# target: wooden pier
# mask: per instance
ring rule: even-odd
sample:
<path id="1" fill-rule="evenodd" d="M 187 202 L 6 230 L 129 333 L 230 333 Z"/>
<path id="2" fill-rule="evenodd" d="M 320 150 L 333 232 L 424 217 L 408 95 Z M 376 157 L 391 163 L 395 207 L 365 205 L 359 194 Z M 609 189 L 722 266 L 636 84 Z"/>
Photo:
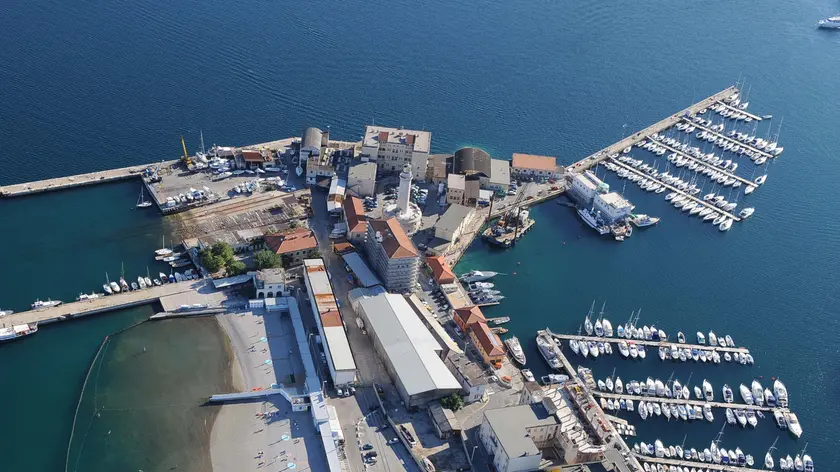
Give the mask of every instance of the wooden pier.
<path id="1" fill-rule="evenodd" d="M 67 177 L 62 177 L 30 182 L 9 185 L 0 187 L 0 197 L 7 198 L 23 196 L 59 190 L 98 184 L 103 183 L 137 178 L 141 177 L 146 168 L 160 166 L 160 162 L 153 163 L 75 175 Z"/>
<path id="2" fill-rule="evenodd" d="M 644 340 L 617 338 L 588 336 L 584 335 L 575 335 L 559 334 L 548 331 L 550 335 L 557 339 L 570 340 L 574 339 L 579 340 L 583 340 L 597 342 L 602 342 L 617 343 L 621 341 L 631 342 L 642 345 L 660 347 L 668 347 L 675 345 L 681 348 L 693 349 L 694 348 L 709 351 L 717 351 L 721 353 L 729 352 L 743 354 L 749 353 L 749 349 L 742 347 L 726 347 L 706 345 L 700 345 L 672 342 L 666 341 Z"/>
<path id="3" fill-rule="evenodd" d="M 763 119 L 762 117 L 736 107 L 734 107 L 726 103 L 721 100 L 716 104 L 722 105 L 731 111 L 734 111 L 745 115 L 756 121 L 762 121 Z"/>
<path id="4" fill-rule="evenodd" d="M 711 470 L 729 472 L 775 472 L 765 469 L 755 469 L 742 466 L 737 466 L 711 463 L 709 462 L 689 461 L 680 459 L 659 458 L 633 453 L 636 459 L 640 461 L 659 464 L 702 469 L 703 470 L 709 469 Z M 757 464 L 759 460 L 764 461 L 763 458 L 756 458 Z"/>
<path id="5" fill-rule="evenodd" d="M 686 123 L 696 127 L 714 135 L 715 136 L 733 144 L 739 146 L 749 149 L 751 151 L 769 159 L 777 157 L 773 154 L 769 153 L 760 150 L 738 140 L 722 134 L 693 121 L 684 118 L 683 121 Z"/>
<path id="6" fill-rule="evenodd" d="M 693 406 L 698 406 L 702 408 L 705 404 L 709 404 L 712 408 L 727 408 L 749 410 L 767 412 L 771 412 L 774 410 L 780 410 L 784 412 L 791 411 L 786 408 L 743 404 L 743 403 L 710 402 L 702 400 L 690 399 L 677 399 L 664 397 L 629 394 L 624 393 L 622 394 L 607 392 L 597 390 L 592 392 L 594 396 L 599 397 L 616 400 L 620 399 L 637 401 L 648 401 L 660 403 L 683 405 L 689 404 Z"/>
<path id="7" fill-rule="evenodd" d="M 721 168 L 705 162 L 678 149 L 672 147 L 663 142 L 652 140 L 654 142 L 658 145 L 663 147 L 670 151 L 687 158 L 703 166 L 712 168 L 716 171 L 721 173 L 727 176 L 727 178 L 733 178 L 745 185 L 757 187 L 758 185 L 751 181 Z"/>
<path id="8" fill-rule="evenodd" d="M 654 124 L 580 160 L 570 165 L 567 170 L 572 172 L 579 173 L 589 169 L 610 156 L 611 154 L 619 153 L 624 149 L 633 145 L 648 136 L 662 131 L 673 126 L 678 123 L 686 116 L 694 115 L 702 109 L 707 108 L 713 104 L 723 100 L 738 91 L 737 87 L 732 86 L 700 101 Z"/>
<path id="9" fill-rule="evenodd" d="M 162 298 L 192 292 L 204 287 L 206 282 L 202 280 L 191 280 L 187 281 L 164 284 L 160 286 L 105 296 L 89 301 L 69 302 L 53 307 L 16 313 L 2 318 L 0 322 L 8 326 L 27 323 L 38 323 L 42 325 L 133 307 L 157 302 Z"/>
<path id="10" fill-rule="evenodd" d="M 698 203 L 717 212 L 725 215 L 737 222 L 741 220 L 739 217 L 718 207 L 677 188 L 634 168 L 616 160 L 612 160 L 613 163 L 625 169 L 643 177 L 657 182 L 666 188 L 690 199 L 696 203 Z"/>

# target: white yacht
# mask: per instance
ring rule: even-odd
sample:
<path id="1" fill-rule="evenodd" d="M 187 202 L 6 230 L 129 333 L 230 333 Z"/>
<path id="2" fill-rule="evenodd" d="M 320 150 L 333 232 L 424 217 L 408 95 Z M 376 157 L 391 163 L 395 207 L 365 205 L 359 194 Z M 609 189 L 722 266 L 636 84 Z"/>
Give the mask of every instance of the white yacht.
<path id="1" fill-rule="evenodd" d="M 751 207 L 750 207 L 742 209 L 739 213 L 739 217 L 743 219 L 745 219 L 749 217 L 754 213 L 755 209 Z"/>
<path id="2" fill-rule="evenodd" d="M 461 281 L 470 282 L 478 282 L 488 280 L 494 277 L 499 274 L 497 272 L 473 270 L 461 276 L 460 279 Z"/>
<path id="3" fill-rule="evenodd" d="M 823 19 L 818 22 L 818 27 L 826 29 L 840 29 L 840 15 Z"/>
<path id="4" fill-rule="evenodd" d="M 765 400 L 763 391 L 763 387 L 761 385 L 757 380 L 753 380 L 751 387 L 753 397 L 756 405 L 762 406 Z"/>
<path id="5" fill-rule="evenodd" d="M 54 307 L 60 305 L 62 302 L 59 300 L 53 300 L 49 299 L 46 301 L 41 301 L 40 299 L 36 299 L 36 301 L 31 304 L 31 308 L 36 309 Z"/>
<path id="6" fill-rule="evenodd" d="M 774 383 L 774 393 L 779 406 L 784 407 L 788 407 L 788 394 L 785 386 L 782 381 L 777 379 Z"/>
<path id="7" fill-rule="evenodd" d="M 36 333 L 38 329 L 37 323 L 30 323 L 28 324 L 23 324 L 0 328 L 0 342 L 5 342 L 10 341 Z"/>
<path id="8" fill-rule="evenodd" d="M 704 397 L 706 401 L 710 402 L 714 401 L 714 395 L 712 387 L 708 380 L 704 379 L 702 385 L 703 385 L 703 389 Z"/>
<path id="9" fill-rule="evenodd" d="M 504 344 L 505 344 L 514 360 L 516 360 L 519 364 L 524 366 L 526 363 L 526 358 L 525 354 L 517 337 L 515 336 L 504 340 Z"/>
<path id="10" fill-rule="evenodd" d="M 752 405 L 755 403 L 752 395 L 748 387 L 743 384 L 740 384 L 740 393 L 743 399 L 746 404 Z"/>
<path id="11" fill-rule="evenodd" d="M 791 412 L 785 413 L 785 418 L 788 429 L 796 438 L 800 437 L 802 433 L 802 428 L 795 413 Z"/>
<path id="12" fill-rule="evenodd" d="M 545 332 L 540 332 L 536 338 L 538 349 L 545 360 L 553 369 L 559 369 L 562 367 L 561 363 L 556 354 L 556 346 L 553 340 L 549 334 Z"/>

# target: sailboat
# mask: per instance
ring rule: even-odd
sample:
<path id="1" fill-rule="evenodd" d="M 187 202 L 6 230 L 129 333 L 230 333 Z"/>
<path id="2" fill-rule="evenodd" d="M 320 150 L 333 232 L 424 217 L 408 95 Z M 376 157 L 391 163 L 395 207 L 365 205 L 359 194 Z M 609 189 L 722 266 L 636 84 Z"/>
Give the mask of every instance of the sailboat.
<path id="1" fill-rule="evenodd" d="M 173 253 L 173 250 L 165 247 L 165 236 L 162 236 L 162 246 L 161 248 L 156 250 L 155 254 L 159 256 L 164 256 L 169 255 Z"/>
<path id="2" fill-rule="evenodd" d="M 112 287 L 111 283 L 106 272 L 106 284 L 103 284 L 102 287 L 106 294 L 110 295 L 114 293 L 115 293 L 115 291 Z M 116 286 L 116 292 L 119 292 L 119 288 L 120 287 Z"/>
<path id="3" fill-rule="evenodd" d="M 595 301 L 593 299 L 592 305 L 586 317 L 584 324 L 584 328 L 587 334 L 591 336 L 593 333 L 593 325 L 591 321 L 591 316 L 593 312 L 594 306 Z"/>
<path id="4" fill-rule="evenodd" d="M 146 208 L 152 206 L 152 202 L 144 199 L 144 186 L 141 185 L 141 191 L 137 201 L 136 206 L 138 208 Z"/>
<path id="5" fill-rule="evenodd" d="M 775 446 L 778 440 L 778 436 L 768 451 L 765 456 L 765 468 L 769 470 L 774 468 L 774 460 L 772 456 L 772 451 L 776 449 L 776 447 Z"/>

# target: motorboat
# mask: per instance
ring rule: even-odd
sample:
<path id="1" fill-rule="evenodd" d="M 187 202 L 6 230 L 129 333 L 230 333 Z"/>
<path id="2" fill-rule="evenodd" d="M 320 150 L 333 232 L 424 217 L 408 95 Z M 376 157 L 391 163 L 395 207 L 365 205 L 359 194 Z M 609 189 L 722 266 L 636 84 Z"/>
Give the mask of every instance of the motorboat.
<path id="1" fill-rule="evenodd" d="M 647 413 L 646 404 L 644 401 L 640 401 L 638 411 L 638 413 L 641 419 L 644 420 L 648 417 Z"/>
<path id="2" fill-rule="evenodd" d="M 755 428 L 757 425 L 757 417 L 755 411 L 751 410 L 747 410 L 745 414 L 746 414 L 748 424 L 752 427 Z"/>
<path id="3" fill-rule="evenodd" d="M 522 374 L 524 379 L 529 382 L 535 382 L 535 378 L 532 372 L 528 369 L 523 369 L 522 368 L 521 373 Z"/>
<path id="4" fill-rule="evenodd" d="M 673 398 L 678 399 L 682 398 L 682 386 L 678 380 L 675 380 L 672 386 L 672 394 Z"/>
<path id="5" fill-rule="evenodd" d="M 36 310 L 38 309 L 54 307 L 59 305 L 63 302 L 59 300 L 54 300 L 48 299 L 47 301 L 43 301 L 39 299 L 35 299 L 37 300 L 31 304 L 31 308 Z"/>
<path id="6" fill-rule="evenodd" d="M 519 364 L 524 366 L 526 363 L 526 358 L 525 354 L 517 337 L 513 335 L 513 337 L 505 339 L 504 342 L 514 360 L 518 362 Z"/>
<path id="7" fill-rule="evenodd" d="M 732 425 L 736 424 L 737 420 L 736 421 L 735 415 L 732 409 L 731 408 L 727 408 L 725 409 L 726 419 L 728 424 Z"/>
<path id="8" fill-rule="evenodd" d="M 715 334 L 713 331 L 710 331 L 709 334 L 709 343 L 711 346 L 715 346 L 718 344 L 716 335 Z"/>
<path id="9" fill-rule="evenodd" d="M 588 344 L 585 340 L 581 340 L 577 342 L 582 356 L 586 358 L 589 354 L 589 349 Z"/>
<path id="10" fill-rule="evenodd" d="M 141 276 L 138 276 L 137 279 L 138 287 L 139 285 L 140 289 L 145 289 L 146 287 L 145 279 Z"/>
<path id="11" fill-rule="evenodd" d="M 749 388 L 743 384 L 740 384 L 740 393 L 745 403 L 751 405 L 755 404 L 755 402 Z"/>
<path id="12" fill-rule="evenodd" d="M 76 299 L 76 301 L 91 301 L 100 298 L 100 294 L 94 293 L 87 294 L 85 293 L 80 293 L 80 294 Z"/>
<path id="13" fill-rule="evenodd" d="M 612 337 L 614 333 L 613 327 L 612 326 L 608 319 L 602 319 L 602 329 L 603 327 L 604 336 L 608 337 Z"/>
<path id="14" fill-rule="evenodd" d="M 723 396 L 725 402 L 730 403 L 732 403 L 734 399 L 733 393 L 732 389 L 727 385 L 729 384 L 725 384 L 722 388 L 722 392 Z"/>
<path id="15" fill-rule="evenodd" d="M 686 341 L 685 335 L 681 332 L 678 332 L 677 338 L 679 343 L 685 343 Z"/>
<path id="16" fill-rule="evenodd" d="M 620 394 L 623 393 L 624 389 L 623 383 L 620 378 L 621 377 L 617 377 L 614 383 L 614 386 L 615 392 Z"/>
<path id="17" fill-rule="evenodd" d="M 694 392 L 696 399 L 700 400 L 701 399 L 703 398 L 703 393 L 700 387 L 695 385 L 694 388 Z"/>
<path id="18" fill-rule="evenodd" d="M 704 397 L 706 401 L 710 402 L 714 401 L 714 395 L 712 387 L 710 383 L 705 379 L 704 378 L 702 385 L 703 385 L 703 389 Z"/>
<path id="19" fill-rule="evenodd" d="M 561 374 L 549 374 L 541 377 L 540 379 L 543 384 L 547 385 L 563 383 L 569 380 L 569 376 Z"/>
<path id="20" fill-rule="evenodd" d="M 732 228 L 733 219 L 725 218 L 723 222 L 719 225 L 719 229 L 721 232 L 725 232 Z"/>
<path id="21" fill-rule="evenodd" d="M 840 29 L 840 15 L 838 15 L 833 17 L 829 17 L 821 20 L 818 23 L 818 27 L 826 29 Z"/>
<path id="22" fill-rule="evenodd" d="M 579 354 L 580 352 L 579 344 L 577 340 L 573 339 L 569 340 L 569 345 L 571 349 L 575 354 Z"/>
<path id="23" fill-rule="evenodd" d="M 622 340 L 618 344 L 618 348 L 621 355 L 626 358 L 630 355 L 630 351 L 626 342 Z"/>
<path id="24" fill-rule="evenodd" d="M 782 407 L 788 407 L 788 395 L 787 390 L 785 386 L 780 379 L 776 379 L 774 383 L 774 393 L 778 404 Z"/>
<path id="25" fill-rule="evenodd" d="M 605 382 L 606 389 L 611 392 L 615 391 L 614 390 L 614 383 L 611 377 L 608 377 Z"/>
<path id="26" fill-rule="evenodd" d="M 751 391 L 754 401 L 756 405 L 761 406 L 764 404 L 764 397 L 763 388 L 757 379 L 752 381 L 751 387 Z"/>
<path id="27" fill-rule="evenodd" d="M 801 426 L 795 413 L 791 412 L 785 412 L 785 419 L 789 432 L 797 438 L 801 437 L 802 431 Z"/>
<path id="28" fill-rule="evenodd" d="M 735 347 L 735 344 L 733 340 L 730 335 L 726 335 L 724 339 L 725 339 L 726 343 L 726 346 L 733 347 Z"/>
<path id="29" fill-rule="evenodd" d="M 803 454 L 802 459 L 804 468 L 804 472 L 814 472 L 814 466 L 813 461 L 810 455 L 806 454 Z"/>
<path id="30" fill-rule="evenodd" d="M 712 412 L 712 409 L 710 404 L 707 403 L 703 405 L 703 415 L 708 422 L 713 422 L 714 420 L 714 416 Z"/>
<path id="31" fill-rule="evenodd" d="M 772 392 L 769 388 L 765 388 L 763 394 L 764 392 L 764 397 L 766 405 L 771 407 L 775 407 L 777 403 L 776 399 Z"/>
<path id="32" fill-rule="evenodd" d="M 639 345 L 638 348 L 638 355 L 640 359 L 645 359 L 646 355 L 646 349 L 644 345 Z"/>
<path id="33" fill-rule="evenodd" d="M 740 426 L 745 427 L 747 423 L 747 419 L 745 411 L 741 409 L 735 409 L 734 413 L 738 422 Z"/>
<path id="34" fill-rule="evenodd" d="M 634 359 L 638 358 L 638 348 L 636 344 L 631 342 L 630 344 L 629 342 L 629 349 L 630 357 Z"/>
<path id="35" fill-rule="evenodd" d="M 497 275 L 499 275 L 499 273 L 491 271 L 485 271 L 474 270 L 462 275 L 459 280 L 469 283 L 485 281 L 491 279 Z"/>
<path id="36" fill-rule="evenodd" d="M 554 369 L 561 369 L 562 365 L 557 355 L 556 349 L 556 345 L 548 333 L 544 332 L 540 332 L 536 338 L 538 350 L 547 363 Z"/>
<path id="37" fill-rule="evenodd" d="M 14 325 L 8 327 L 4 326 L 0 328 L 0 342 L 5 342 L 10 341 L 34 334 L 37 332 L 38 328 L 37 323 L 28 323 L 24 324 Z"/>

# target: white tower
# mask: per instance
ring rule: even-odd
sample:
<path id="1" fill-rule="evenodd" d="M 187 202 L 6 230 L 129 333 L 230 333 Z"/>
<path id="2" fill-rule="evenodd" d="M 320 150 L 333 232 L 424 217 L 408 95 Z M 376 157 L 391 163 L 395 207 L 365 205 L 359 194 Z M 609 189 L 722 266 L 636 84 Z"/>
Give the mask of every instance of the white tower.
<path id="1" fill-rule="evenodd" d="M 406 215 L 409 211 L 410 196 L 412 176 L 411 167 L 409 164 L 405 164 L 399 177 L 400 179 L 397 202 L 399 215 Z"/>

